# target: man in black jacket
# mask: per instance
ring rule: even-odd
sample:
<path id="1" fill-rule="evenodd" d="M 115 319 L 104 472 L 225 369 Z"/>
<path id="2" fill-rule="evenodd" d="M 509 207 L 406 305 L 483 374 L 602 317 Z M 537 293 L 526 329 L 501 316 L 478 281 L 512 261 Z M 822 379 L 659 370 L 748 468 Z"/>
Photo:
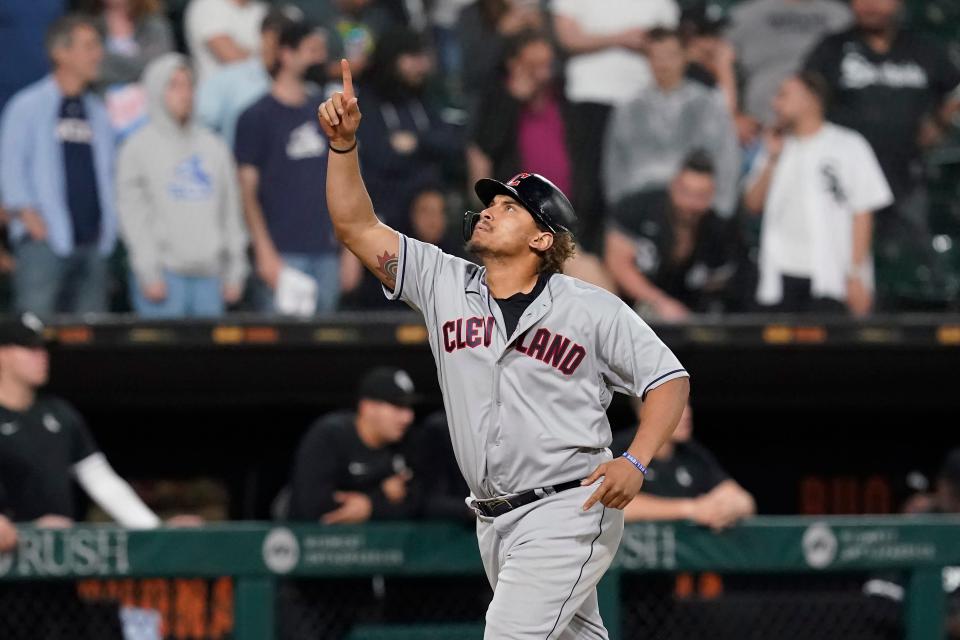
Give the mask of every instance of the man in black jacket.
<path id="1" fill-rule="evenodd" d="M 400 446 L 413 419 L 414 386 L 408 374 L 403 370 L 383 367 L 369 371 L 360 384 L 356 411 L 335 412 L 320 419 L 312 426 L 299 445 L 292 474 L 290 520 L 321 521 L 326 524 L 353 524 L 371 520 L 402 519 L 414 516 L 417 503 L 411 483 L 412 475 Z"/>

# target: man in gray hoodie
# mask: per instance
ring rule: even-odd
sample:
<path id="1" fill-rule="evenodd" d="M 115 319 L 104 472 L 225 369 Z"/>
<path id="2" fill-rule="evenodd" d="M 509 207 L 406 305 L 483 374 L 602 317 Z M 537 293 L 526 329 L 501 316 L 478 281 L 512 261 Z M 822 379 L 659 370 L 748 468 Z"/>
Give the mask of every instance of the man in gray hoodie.
<path id="1" fill-rule="evenodd" d="M 118 208 L 122 235 L 128 249 L 132 273 L 131 296 L 135 311 L 142 316 L 154 318 L 169 317 L 213 316 L 222 315 L 225 305 L 239 301 L 249 268 L 246 257 L 247 241 L 232 154 L 220 137 L 193 123 L 193 76 L 187 59 L 180 54 L 166 54 L 148 65 L 142 79 L 148 96 L 150 123 L 131 136 L 121 149 L 118 164 Z"/>

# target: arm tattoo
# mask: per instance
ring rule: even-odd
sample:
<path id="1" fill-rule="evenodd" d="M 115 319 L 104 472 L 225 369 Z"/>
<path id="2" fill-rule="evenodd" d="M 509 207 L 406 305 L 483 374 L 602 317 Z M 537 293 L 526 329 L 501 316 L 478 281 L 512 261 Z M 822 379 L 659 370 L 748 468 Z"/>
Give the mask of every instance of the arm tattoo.
<path id="1" fill-rule="evenodd" d="M 387 282 L 391 287 L 395 285 L 399 263 L 397 254 L 390 254 L 385 250 L 383 255 L 377 255 L 378 268 L 381 273 L 386 276 Z"/>

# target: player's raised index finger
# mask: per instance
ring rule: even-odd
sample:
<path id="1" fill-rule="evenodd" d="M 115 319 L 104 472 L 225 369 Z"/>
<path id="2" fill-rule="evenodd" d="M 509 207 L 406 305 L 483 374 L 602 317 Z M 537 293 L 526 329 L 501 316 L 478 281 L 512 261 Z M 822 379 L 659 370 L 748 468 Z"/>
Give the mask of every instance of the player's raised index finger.
<path id="1" fill-rule="evenodd" d="M 343 91 L 345 98 L 349 101 L 350 98 L 354 97 L 354 91 L 352 78 L 352 74 L 348 60 L 344 58 L 341 61 L 342 78 L 343 86 Z"/>

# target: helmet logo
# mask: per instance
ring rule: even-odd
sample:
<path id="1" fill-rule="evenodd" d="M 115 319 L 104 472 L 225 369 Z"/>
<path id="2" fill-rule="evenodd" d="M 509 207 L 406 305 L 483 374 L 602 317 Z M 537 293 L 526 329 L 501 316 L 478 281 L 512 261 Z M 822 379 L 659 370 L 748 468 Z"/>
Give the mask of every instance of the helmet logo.
<path id="1" fill-rule="evenodd" d="M 519 173 L 512 178 L 506 184 L 509 186 L 515 187 L 519 185 L 522 180 L 530 177 L 531 173 Z"/>

